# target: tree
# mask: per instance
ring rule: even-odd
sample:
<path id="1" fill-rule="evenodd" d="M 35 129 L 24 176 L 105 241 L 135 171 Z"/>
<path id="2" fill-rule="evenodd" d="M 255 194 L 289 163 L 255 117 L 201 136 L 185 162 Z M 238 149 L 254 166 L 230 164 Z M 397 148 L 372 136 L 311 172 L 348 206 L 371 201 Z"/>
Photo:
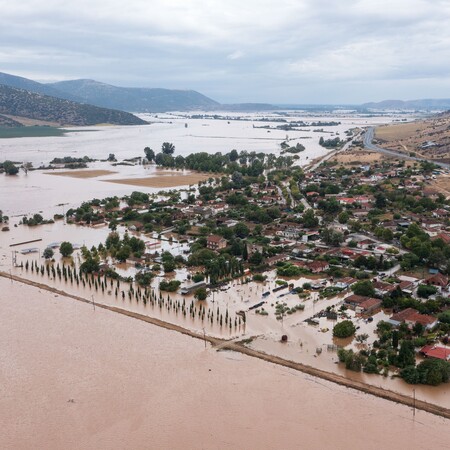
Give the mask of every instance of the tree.
<path id="1" fill-rule="evenodd" d="M 45 259 L 50 259 L 54 256 L 54 252 L 52 248 L 48 247 L 44 249 L 43 255 Z"/>
<path id="2" fill-rule="evenodd" d="M 176 267 L 176 265 L 174 259 L 165 259 L 167 260 L 163 261 L 163 268 L 165 273 L 169 273 L 174 271 Z"/>
<path id="3" fill-rule="evenodd" d="M 19 170 L 14 164 L 12 161 L 6 160 L 3 164 L 3 169 L 4 169 L 6 174 L 9 175 L 16 175 L 19 171 Z"/>
<path id="4" fill-rule="evenodd" d="M 436 287 L 431 285 L 428 285 L 420 284 L 417 290 L 417 295 L 422 298 L 427 298 L 437 293 L 437 289 Z"/>
<path id="5" fill-rule="evenodd" d="M 199 288 L 195 291 L 194 296 L 196 299 L 201 301 L 206 300 L 208 294 L 206 288 Z"/>
<path id="6" fill-rule="evenodd" d="M 70 242 L 64 241 L 66 242 L 62 242 L 60 246 L 60 252 L 63 257 L 68 257 L 72 254 L 74 250 L 72 245 Z"/>
<path id="7" fill-rule="evenodd" d="M 336 247 L 340 245 L 344 240 L 344 236 L 342 233 L 332 229 L 328 228 L 324 228 L 321 233 L 321 236 L 323 240 L 327 245 L 336 246 Z"/>
<path id="8" fill-rule="evenodd" d="M 337 323 L 333 329 L 333 336 L 340 338 L 346 338 L 351 336 L 355 334 L 356 330 L 356 329 L 352 321 L 348 320 L 344 320 L 344 321 Z"/>
<path id="9" fill-rule="evenodd" d="M 242 257 L 244 261 L 247 261 L 248 259 L 248 252 L 247 245 L 245 242 L 242 250 Z"/>
<path id="10" fill-rule="evenodd" d="M 344 211 L 339 214 L 338 219 L 339 223 L 344 224 L 348 222 L 349 216 L 348 212 Z"/>
<path id="11" fill-rule="evenodd" d="M 371 281 L 367 280 L 363 280 L 354 284 L 352 288 L 354 294 L 358 295 L 371 297 L 375 295 L 375 290 L 373 285 Z"/>
<path id="12" fill-rule="evenodd" d="M 166 142 L 165 141 L 162 145 L 162 153 L 168 155 L 172 155 L 175 151 L 175 147 L 172 143 Z"/>
<path id="13" fill-rule="evenodd" d="M 232 177 L 231 177 L 234 184 L 239 187 L 242 185 L 243 179 L 242 173 L 238 171 L 234 171 L 236 172 L 233 172 Z"/>
<path id="14" fill-rule="evenodd" d="M 415 366 L 415 354 L 413 342 L 404 340 L 401 343 L 399 351 L 397 358 L 397 367 L 404 368 L 408 366 Z"/>
<path id="15" fill-rule="evenodd" d="M 386 228 L 384 228 L 382 233 L 382 237 L 384 240 L 389 242 L 392 241 L 393 237 L 394 237 L 393 233 L 390 229 Z"/>
<path id="16" fill-rule="evenodd" d="M 248 236 L 250 231 L 249 232 L 249 228 L 244 223 L 240 222 L 236 224 L 234 228 L 234 232 L 237 237 L 244 238 Z"/>
<path id="17" fill-rule="evenodd" d="M 116 154 L 110 153 L 107 159 L 108 162 L 113 162 L 117 161 L 115 155 Z"/>
<path id="18" fill-rule="evenodd" d="M 232 162 L 236 161 L 238 159 L 239 155 L 237 151 L 238 150 L 233 149 L 229 154 L 229 160 Z"/>
<path id="19" fill-rule="evenodd" d="M 155 152 L 149 147 L 145 147 L 144 150 L 145 155 L 146 159 L 150 162 L 154 161 L 155 157 Z"/>
<path id="20" fill-rule="evenodd" d="M 392 346 L 395 350 L 396 349 L 398 348 L 399 338 L 399 332 L 396 330 L 395 329 L 392 333 Z"/>
<path id="21" fill-rule="evenodd" d="M 259 265 L 261 264 L 263 260 L 263 256 L 259 251 L 255 251 L 248 259 L 249 263 L 253 265 Z"/>
<path id="22" fill-rule="evenodd" d="M 366 333 L 361 333 L 363 334 L 358 334 L 355 339 L 357 343 L 362 343 L 366 342 L 369 337 L 370 336 Z"/>
<path id="23" fill-rule="evenodd" d="M 386 206 L 386 200 L 385 196 L 381 193 L 380 192 L 375 195 L 375 207 L 379 209 L 384 209 Z"/>
<path id="24" fill-rule="evenodd" d="M 119 261 L 124 262 L 128 259 L 131 254 L 131 249 L 129 245 L 122 245 L 120 249 L 117 251 L 116 256 L 116 257 Z"/>
<path id="25" fill-rule="evenodd" d="M 316 227 L 319 223 L 319 219 L 315 217 L 313 209 L 308 209 L 304 214 L 302 218 L 303 224 L 306 228 L 312 228 Z"/>

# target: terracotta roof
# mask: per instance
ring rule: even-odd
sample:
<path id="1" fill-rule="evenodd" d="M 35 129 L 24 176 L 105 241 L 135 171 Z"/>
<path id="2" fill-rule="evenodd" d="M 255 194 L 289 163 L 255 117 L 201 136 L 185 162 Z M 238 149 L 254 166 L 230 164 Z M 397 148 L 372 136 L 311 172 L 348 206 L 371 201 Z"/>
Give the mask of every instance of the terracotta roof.
<path id="1" fill-rule="evenodd" d="M 214 235 L 209 235 L 207 239 L 208 241 L 217 243 L 222 241 L 225 240 L 222 236 Z"/>
<path id="2" fill-rule="evenodd" d="M 450 360 L 450 349 L 448 348 L 443 347 L 439 347 L 435 345 L 426 345 L 419 351 L 428 357 L 431 357 L 444 360 Z"/>
<path id="3" fill-rule="evenodd" d="M 397 322 L 403 322 L 407 321 L 409 322 L 420 323 L 425 326 L 433 324 L 437 320 L 433 316 L 421 314 L 416 310 L 412 308 L 408 308 L 395 314 L 390 319 Z"/>

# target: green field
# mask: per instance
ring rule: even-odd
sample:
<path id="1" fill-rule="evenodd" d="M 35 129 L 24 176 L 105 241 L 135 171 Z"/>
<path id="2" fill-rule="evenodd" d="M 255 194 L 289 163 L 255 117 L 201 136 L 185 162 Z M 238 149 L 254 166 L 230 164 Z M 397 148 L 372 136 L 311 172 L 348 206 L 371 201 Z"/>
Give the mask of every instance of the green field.
<path id="1" fill-rule="evenodd" d="M 62 136 L 68 131 L 63 129 L 54 127 L 44 126 L 31 126 L 27 127 L 0 127 L 0 139 L 11 138 L 34 137 L 43 137 L 58 136 Z"/>

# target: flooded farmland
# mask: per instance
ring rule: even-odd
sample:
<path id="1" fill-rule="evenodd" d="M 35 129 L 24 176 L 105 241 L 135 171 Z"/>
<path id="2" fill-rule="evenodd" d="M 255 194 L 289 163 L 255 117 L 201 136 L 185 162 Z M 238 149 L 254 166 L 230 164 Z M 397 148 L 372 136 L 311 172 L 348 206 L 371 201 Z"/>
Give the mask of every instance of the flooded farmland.
<path id="1" fill-rule="evenodd" d="M 334 448 L 447 449 L 449 436 L 448 421 L 418 410 L 414 419 L 410 408 L 357 392 L 287 369 L 230 352 L 217 352 L 200 341 L 141 322 L 68 299 L 0 278 L 2 326 L 0 332 L 2 342 L 0 379 L 1 383 L 0 409 L 9 413 L 0 415 L 0 447 L 17 449 L 34 448 L 59 449 L 140 448 L 238 448 L 253 449 Z"/>

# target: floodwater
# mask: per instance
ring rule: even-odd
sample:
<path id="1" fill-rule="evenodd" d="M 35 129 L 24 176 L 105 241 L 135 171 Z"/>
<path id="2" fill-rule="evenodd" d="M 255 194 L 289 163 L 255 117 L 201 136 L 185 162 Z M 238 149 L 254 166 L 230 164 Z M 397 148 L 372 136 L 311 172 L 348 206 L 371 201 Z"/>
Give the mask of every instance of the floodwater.
<path id="1" fill-rule="evenodd" d="M 51 294 L 0 278 L 0 313 L 2 317 L 0 359 L 0 447 L 19 449 L 139 449 L 156 448 L 185 449 L 380 449 L 448 449 L 450 429 L 448 420 L 420 411 L 414 417 L 410 408 L 308 376 L 302 373 L 230 352 L 217 352 L 200 341 L 123 316 Z"/>
<path id="2" fill-rule="evenodd" d="M 111 126 L 80 128 L 73 128 L 71 133 L 64 136 L 55 137 L 0 139 L 0 159 L 31 162 L 36 166 L 48 162 L 54 158 L 63 156 L 82 157 L 86 155 L 93 158 L 106 159 L 111 152 L 119 159 L 143 156 L 144 147 L 149 146 L 158 152 L 163 142 L 172 142 L 176 148 L 176 153 L 185 156 L 191 153 L 203 151 L 210 153 L 220 152 L 226 153 L 234 149 L 261 152 L 279 153 L 281 142 L 285 140 L 287 135 L 293 143 L 300 142 L 306 147 L 306 151 L 300 154 L 301 159 L 311 159 L 326 154 L 327 150 L 318 145 L 321 135 L 326 139 L 338 132 L 342 139 L 346 130 L 360 126 L 368 126 L 392 121 L 392 117 L 363 117 L 356 115 L 333 115 L 316 116 L 294 115 L 288 120 L 323 121 L 340 121 L 341 125 L 326 127 L 302 127 L 303 131 L 295 131 L 269 130 L 255 127 L 281 125 L 276 122 L 263 122 L 256 120 L 265 117 L 275 119 L 280 116 L 269 114 L 238 114 L 250 120 L 233 120 L 193 119 L 174 114 L 156 115 L 139 115 L 146 120 L 158 122 L 142 126 Z M 313 130 L 323 128 L 324 132 L 313 132 Z"/>

